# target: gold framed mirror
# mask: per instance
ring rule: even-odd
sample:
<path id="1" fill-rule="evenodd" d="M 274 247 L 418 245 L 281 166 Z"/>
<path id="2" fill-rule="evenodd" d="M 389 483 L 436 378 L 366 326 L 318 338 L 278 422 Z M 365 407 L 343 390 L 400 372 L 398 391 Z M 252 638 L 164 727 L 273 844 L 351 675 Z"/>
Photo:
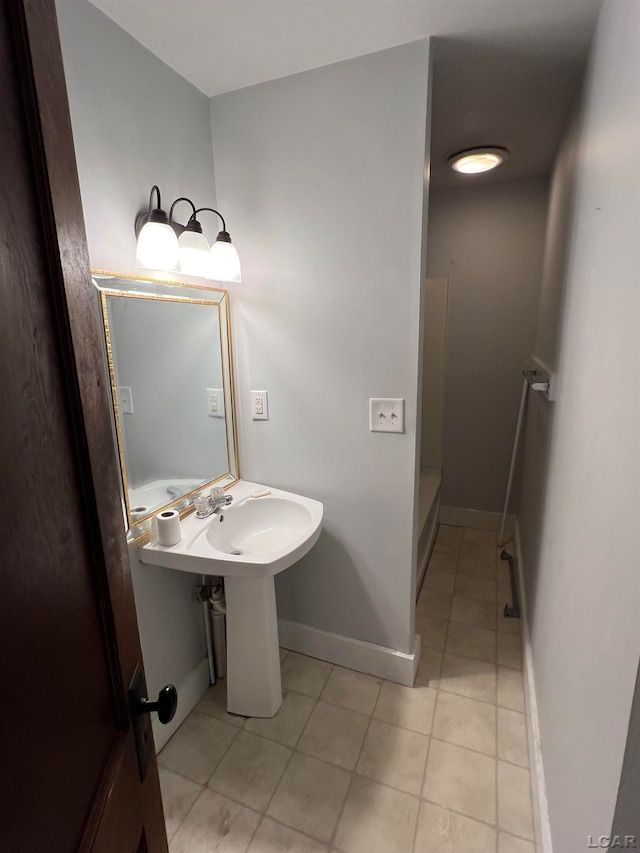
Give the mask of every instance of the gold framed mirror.
<path id="1" fill-rule="evenodd" d="M 149 532 L 155 514 L 172 507 L 183 515 L 191 511 L 194 498 L 215 486 L 226 488 L 239 480 L 228 291 L 222 289 L 93 270 L 104 334 L 106 366 L 110 381 L 114 435 L 120 462 L 123 511 L 130 543 Z"/>

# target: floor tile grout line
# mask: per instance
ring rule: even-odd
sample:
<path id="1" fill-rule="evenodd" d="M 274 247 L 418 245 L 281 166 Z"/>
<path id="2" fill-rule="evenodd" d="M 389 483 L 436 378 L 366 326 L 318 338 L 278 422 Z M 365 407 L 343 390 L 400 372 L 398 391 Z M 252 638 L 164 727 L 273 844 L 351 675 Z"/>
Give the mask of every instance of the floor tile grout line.
<path id="1" fill-rule="evenodd" d="M 498 828 L 497 824 L 493 824 L 481 818 L 473 816 L 460 810 L 428 798 L 422 798 L 422 802 L 436 806 L 457 815 L 479 823 L 493 830 L 498 834 Z M 463 851 L 458 851 L 458 853 L 463 853 Z"/>
<path id="2" fill-rule="evenodd" d="M 491 707 L 505 707 L 499 705 L 497 701 L 489 702 L 483 699 L 479 699 L 473 696 L 456 691 L 446 687 L 437 688 L 445 693 L 462 697 L 488 705 Z M 524 714 L 519 711 L 514 711 L 514 713 Z M 506 710 L 511 710 L 513 709 L 506 708 Z M 496 674 L 496 682 L 497 680 L 497 672 Z M 497 683 L 496 685 L 496 693 L 497 691 Z"/>
<path id="3" fill-rule="evenodd" d="M 500 832 L 508 834 L 520 840 L 528 842 L 529 844 L 533 843 L 530 838 L 520 835 L 513 831 L 502 828 L 497 823 L 493 824 L 481 818 L 470 815 L 457 809 L 428 798 L 422 797 L 421 802 L 436 806 L 452 813 L 479 823 L 492 829 L 496 832 L 496 842 Z M 458 851 L 458 853 L 463 853 L 463 851 Z"/>
<path id="4" fill-rule="evenodd" d="M 241 729 L 228 724 L 225 724 L 230 728 L 234 729 L 235 733 L 233 737 L 221 755 L 212 772 L 204 783 L 196 782 L 188 777 L 176 774 L 200 786 L 201 790 L 190 807 L 181 820 L 172 837 L 174 839 L 178 832 L 193 809 L 196 803 L 200 798 L 204 790 L 213 790 L 208 788 L 208 782 L 215 772 L 235 740 Z M 188 719 L 196 708 L 194 707 L 184 720 L 183 723 Z M 172 772 L 170 768 L 163 765 L 159 765 Z M 219 719 L 218 722 L 224 722 Z M 175 735 L 179 729 L 173 734 Z"/>
<path id="5" fill-rule="evenodd" d="M 326 843 L 320 841 L 316 838 L 308 833 L 296 828 L 292 827 L 264 812 L 261 815 L 261 819 L 253 834 L 246 850 L 248 850 L 255 836 L 255 835 L 265 819 L 270 820 L 282 827 L 286 829 L 297 833 L 301 835 L 306 839 L 315 843 L 324 845 Z"/>
<path id="6" fill-rule="evenodd" d="M 347 773 L 354 773 L 356 770 L 350 770 L 341 765 L 339 765 L 328 760 L 302 751 L 297 747 L 288 747 L 295 753 L 299 754 L 305 758 L 309 758 L 322 764 L 332 768 L 341 770 Z M 403 729 L 405 731 L 411 731 L 412 733 L 423 734 L 418 732 L 413 732 L 413 730 L 409 730 Z M 386 787 L 394 787 L 388 785 Z M 369 725 L 366 731 L 368 732 Z M 360 756 L 358 753 L 358 760 Z M 379 722 L 384 722 L 383 720 Z M 386 725 L 391 725 L 390 723 Z M 357 775 L 362 775 L 361 773 Z M 367 776 L 363 778 L 368 778 Z M 399 788 L 395 790 L 400 790 Z"/>
<path id="7" fill-rule="evenodd" d="M 315 703 L 303 725 L 302 731 L 293 743 L 284 743 L 284 742 L 266 734 L 254 732 L 252 729 L 243 729 L 246 731 L 270 741 L 276 743 L 295 749 L 312 713 L 315 707 Z M 307 694 L 300 693 L 291 689 L 285 688 L 284 693 L 288 694 L 292 693 L 310 700 L 317 704 L 319 698 L 312 697 Z M 271 718 L 250 717 L 246 720 L 274 719 L 276 715 Z"/>
<path id="8" fill-rule="evenodd" d="M 273 794 L 272 794 L 266 807 L 262 810 L 241 801 L 228 794 L 210 786 L 210 782 L 222 763 L 222 759 L 205 785 L 210 790 L 242 806 L 262 815 L 266 814 L 266 810 L 270 804 Z M 295 750 L 288 745 L 275 742 L 247 730 L 249 736 L 265 741 L 270 744 L 275 744 L 289 750 L 291 754 L 289 755 L 277 780 L 274 792 L 279 784 L 287 766 Z"/>
<path id="9" fill-rule="evenodd" d="M 343 815 L 356 774 L 356 769 L 361 758 L 365 743 L 369 733 L 374 716 L 373 716 L 379 700 L 382 687 L 381 685 L 376 702 L 369 718 L 369 720 L 354 767 L 350 774 L 349 783 L 331 835 L 328 844 L 329 849 L 336 846 L 336 839 Z"/>
<path id="10" fill-rule="evenodd" d="M 236 733 L 216 764 L 214 769 L 206 781 L 203 783 L 196 782 L 200 787 L 201 789 L 198 795 L 178 826 L 173 836 L 175 836 L 192 810 L 198 800 L 202 794 L 204 790 L 208 790 L 216 794 L 225 798 L 234 803 L 250 810 L 262 817 L 266 815 L 266 811 L 270 805 L 278 786 L 291 759 L 295 752 L 295 746 L 290 746 L 268 738 L 262 738 L 272 743 L 276 743 L 280 745 L 285 746 L 291 750 L 291 753 L 279 777 L 270 800 L 265 809 L 261 812 L 227 795 L 220 792 L 213 788 L 209 787 L 209 782 L 215 773 L 235 741 L 241 730 L 245 730 L 249 734 L 258 737 L 262 737 L 262 736 L 242 727 L 234 727 L 229 724 L 225 724 L 235 729 Z M 260 824 L 261 820 L 259 820 L 252 834 L 247 847 L 250 845 L 257 830 Z M 194 780 L 185 776 L 181 776 L 189 781 L 194 782 Z M 188 716 L 189 718 L 196 708 L 194 707 Z M 302 735 L 302 731 L 296 741 L 296 745 Z M 245 722 L 249 719 L 256 719 L 254 718 L 245 718 Z M 220 722 L 225 722 L 221 720 L 217 720 Z M 318 700 L 316 699 L 316 705 Z"/>
<path id="11" fill-rule="evenodd" d="M 461 749 L 465 749 L 476 754 L 499 761 L 521 770 L 529 770 L 529 768 L 524 767 L 506 759 L 498 758 L 497 755 L 491 755 L 480 750 L 450 741 L 445 740 L 441 737 L 431 735 L 432 739 L 438 741 L 447 745 L 456 747 Z"/>
<path id="12" fill-rule="evenodd" d="M 291 753 L 286 763 L 285 764 L 266 806 L 262 813 L 262 818 L 269 816 L 274 820 L 276 819 L 267 814 L 282 780 L 290 763 L 296 753 L 304 755 L 305 754 L 298 751 L 297 747 L 316 707 L 321 698 L 317 697 L 313 706 L 294 744 L 290 747 Z M 322 693 L 330 675 L 333 670 L 334 666 L 331 665 L 324 684 L 320 692 Z M 262 821 L 261 819 L 256 827 L 247 847 L 248 848 L 252 842 L 256 832 Z M 276 821 L 285 826 L 288 826 L 281 821 Z M 306 837 L 313 838 L 305 833 L 303 833 Z M 298 831 L 297 828 L 287 827 Z"/>
<path id="13" fill-rule="evenodd" d="M 450 745 L 459 747 L 462 749 L 467 749 L 471 752 L 475 752 L 479 755 L 483 755 L 489 758 L 497 758 L 497 756 L 491 756 L 481 750 L 461 744 L 446 740 L 440 737 L 436 737 L 433 733 L 433 722 L 435 719 L 438 695 L 441 689 L 443 693 L 446 693 L 450 695 L 459 696 L 464 699 L 469 699 L 473 702 L 479 702 L 484 705 L 487 705 L 491 708 L 503 707 L 507 710 L 525 717 L 527 716 L 521 711 L 517 711 L 511 708 L 507 708 L 493 703 L 460 694 L 438 687 L 437 688 L 431 687 L 430 689 L 436 691 L 436 698 L 434 704 L 434 711 L 431 726 L 428 735 L 423 731 L 418 731 L 415 729 L 411 729 L 406 726 L 402 726 L 395 723 L 390 723 L 385 720 L 379 719 L 374 716 L 382 690 L 382 684 L 387 680 L 383 678 L 378 693 L 378 698 L 374 707 L 370 714 L 363 714 L 358 711 L 354 711 L 351 713 L 359 714 L 363 717 L 369 717 L 370 721 L 365 733 L 365 737 L 358 753 L 358 758 L 356 762 L 356 768 L 361 755 L 364 745 L 372 720 L 376 720 L 394 728 L 400 729 L 402 731 L 410 732 L 413 734 L 419 734 Z M 246 730 L 257 737 L 261 737 L 265 740 L 267 740 L 272 743 L 279 743 L 280 745 L 287 746 L 295 752 L 298 752 L 308 758 L 312 758 L 323 763 L 331 767 L 336 767 L 349 773 L 357 773 L 356 769 L 350 770 L 349 769 L 324 758 L 321 758 L 316 755 L 312 755 L 301 750 L 298 745 L 306 728 L 315 708 L 315 705 L 314 705 L 304 726 L 294 745 L 284 744 L 280 741 L 277 741 L 264 735 L 259 735 L 255 732 L 253 732 L 249 729 Z M 518 767 L 522 770 L 530 769 L 525 767 L 520 764 L 500 758 L 500 762 L 504 760 L 505 764 L 509 764 L 513 767 Z M 402 793 L 410 793 L 394 786 L 395 785 L 389 785 L 385 783 L 379 783 Z M 342 708 L 342 706 L 337 705 L 331 707 L 337 707 L 347 711 L 352 710 L 348 708 Z M 320 702 L 325 700 L 319 698 L 315 700 L 316 705 Z M 427 687 L 430 685 L 418 685 L 421 687 Z M 362 774 L 358 774 L 366 778 L 370 778 Z M 388 682 L 389 684 L 393 684 L 395 682 Z M 305 694 L 297 694 L 301 696 Z M 193 778 L 189 781 L 193 782 Z M 496 714 L 496 721 L 497 719 L 497 712 Z M 242 730 L 239 728 L 238 732 Z M 183 777 L 187 779 L 189 777 Z"/>
<path id="14" fill-rule="evenodd" d="M 418 814 L 414 830 L 413 845 L 412 847 L 413 853 L 416 853 L 416 848 L 418 832 L 422 810 L 422 806 L 427 771 L 433 738 L 433 726 L 439 691 L 439 687 L 436 690 L 436 697 L 434 701 L 434 707 L 430 729 L 429 740 L 425 762 L 423 770 L 419 796 L 420 801 L 419 803 Z M 438 684 L 440 680 L 440 674 L 439 672 Z"/>
<path id="15" fill-rule="evenodd" d="M 363 774 L 359 774 L 357 770 L 371 726 L 374 720 L 377 719 L 374 715 L 379 702 L 382 691 L 382 687 L 385 680 L 381 678 L 376 699 L 369 715 L 369 723 L 366 730 L 356 762 L 354 769 L 351 773 L 351 777 L 349 783 L 329 844 L 330 847 L 335 847 L 335 841 L 344 812 L 345 807 L 353 784 L 354 778 L 359 775 L 362 778 L 369 779 Z M 380 784 L 395 790 L 400 790 L 382 783 L 376 782 L 376 780 L 368 780 Z M 411 730 L 402 729 L 408 731 L 413 731 Z"/>
<path id="16" fill-rule="evenodd" d="M 303 756 L 320 762 L 330 767 L 339 769 L 350 774 L 349 784 L 338 815 L 330 841 L 328 842 L 330 846 L 335 846 L 335 839 L 349 794 L 352 787 L 354 778 L 357 776 L 375 784 L 379 784 L 393 791 L 410 796 L 420 803 L 420 794 L 415 795 L 391 785 L 371 779 L 363 774 L 358 773 L 357 769 L 372 722 L 375 719 L 374 714 L 379 701 L 383 683 L 386 680 L 381 678 L 376 699 L 372 710 L 367 715 L 354 711 L 352 712 L 368 718 L 369 720 L 358 754 L 354 768 L 350 770 L 320 757 L 303 752 L 298 745 L 307 726 L 310 718 L 318 702 L 323 701 L 321 696 L 315 700 L 316 704 L 312 710 L 303 729 L 296 742 L 296 746 L 292 750 L 292 754 L 283 770 L 269 803 L 262 814 L 266 817 L 270 817 L 275 820 L 273 817 L 267 814 L 269 808 L 288 765 L 296 753 Z M 387 723 L 387 725 L 407 731 L 425 736 L 424 733 L 402 727 Z M 332 705 L 332 707 L 339 707 L 343 710 L 351 711 L 353 709 L 343 708 L 343 706 Z M 316 841 L 320 840 L 306 833 L 302 833 Z M 287 827 L 288 825 L 280 821 L 276 821 Z M 297 827 L 288 827 L 298 831 Z M 329 674 L 326 678 L 328 682 Z M 324 841 L 319 843 L 325 843 Z"/>
<path id="17" fill-rule="evenodd" d="M 199 785 L 199 790 L 193 802 L 174 830 L 170 839 L 167 833 L 167 841 L 169 842 L 174 839 L 187 816 L 191 811 L 202 793 L 203 789 L 207 787 L 199 783 L 193 783 Z M 194 780 L 189 780 L 180 774 L 176 774 L 181 778 L 191 782 Z M 165 820 L 165 832 L 166 830 L 166 818 Z M 164 801 L 163 803 L 163 813 L 164 811 Z M 162 768 L 168 771 L 168 768 Z M 168 772 L 174 772 L 173 770 Z"/>
<path id="18" fill-rule="evenodd" d="M 267 813 L 270 807 L 281 782 L 292 759 L 296 752 L 295 747 L 290 747 L 290 754 L 274 787 L 270 797 L 252 834 L 246 849 L 250 847 L 257 832 L 265 817 L 269 816 Z M 314 712 L 312 708 L 311 713 Z M 302 734 L 301 731 L 299 738 Z M 270 818 L 274 820 L 276 818 Z M 285 826 L 287 824 L 281 824 Z"/>
<path id="19" fill-rule="evenodd" d="M 495 758 L 497 755 L 497 736 L 496 739 L 496 755 L 492 756 L 487 753 L 472 748 L 456 742 L 446 740 L 442 737 L 438 737 L 433 734 L 436 714 L 437 705 L 440 697 L 440 693 L 442 692 L 448 695 L 454 695 L 464 699 L 468 699 L 473 702 L 476 701 L 495 709 L 495 716 L 497 720 L 497 706 L 491 703 L 483 702 L 480 700 L 454 693 L 450 691 L 444 690 L 440 687 L 440 679 L 439 682 L 439 686 L 437 690 L 436 703 L 434 710 L 431 732 L 431 737 L 441 742 L 473 751 L 491 758 L 491 757 Z"/>
<path id="20" fill-rule="evenodd" d="M 297 752 L 306 757 L 318 760 L 330 766 L 339 768 L 349 773 L 355 772 L 355 766 L 353 769 L 321 757 L 313 753 L 307 752 L 298 744 L 296 747 Z M 368 715 L 360 715 L 369 721 L 365 730 L 365 737 L 369 729 L 371 721 L 371 717 Z M 349 711 L 350 709 L 339 708 L 343 710 Z M 360 754 L 359 750 L 357 760 L 359 760 Z M 339 706 L 329 706 L 332 707 L 341 707 Z M 356 714 L 359 712 L 351 712 Z M 304 730 L 301 736 L 304 735 Z M 319 703 L 322 700 L 318 700 Z M 311 719 L 311 714 L 309 719 Z"/>
<path id="21" fill-rule="evenodd" d="M 216 764 L 215 767 L 205 782 L 205 786 L 207 786 L 209 781 L 219 766 L 222 762 L 241 731 L 242 727 L 237 727 L 230 726 L 236 730 L 234 736 L 223 752 Z"/>
<path id="22" fill-rule="evenodd" d="M 438 690 L 448 695 L 458 697 L 462 699 L 467 699 L 473 702 L 478 702 L 485 705 L 490 706 L 488 707 L 496 709 L 499 707 L 496 702 L 489 702 L 485 700 L 479 699 L 473 696 L 458 692 L 449 688 L 439 687 Z"/>
<path id="23" fill-rule="evenodd" d="M 184 824 L 187 818 L 194 808 L 196 804 L 204 792 L 207 788 L 206 784 L 196 783 L 200 785 L 200 790 L 198 794 L 178 825 L 178 826 L 173 834 L 172 839 L 173 840 L 175 839 L 178 833 Z"/>
<path id="24" fill-rule="evenodd" d="M 496 661 L 489 661 L 479 658 L 475 658 L 468 655 L 461 654 L 459 651 L 453 652 L 447 649 L 445 644 L 445 649 L 437 649 L 431 646 L 421 643 L 421 647 L 428 648 L 434 651 L 440 651 L 444 653 L 452 654 L 478 661 L 486 663 L 493 663 L 499 666 L 519 672 L 523 673 L 523 666 L 517 667 Z M 504 636 L 518 636 L 503 632 L 492 631 L 495 633 Z M 480 627 L 478 626 L 471 626 L 464 623 L 454 622 L 457 624 L 467 627 Z M 483 629 L 488 631 L 493 629 Z M 456 620 L 448 620 L 452 622 Z"/>
<path id="25" fill-rule="evenodd" d="M 424 797 L 420 801 L 436 806 L 459 816 L 475 821 L 496 831 L 496 836 L 501 832 L 506 833 L 520 840 L 532 843 L 530 839 L 516 833 L 511 830 L 507 830 L 498 826 L 498 824 L 493 824 L 481 818 L 473 816 L 448 805 L 445 805 L 435 800 Z M 463 851 L 458 851 L 458 853 L 463 853 Z"/>
<path id="26" fill-rule="evenodd" d="M 290 650 L 287 654 L 295 654 L 313 661 L 317 661 L 329 664 L 329 669 L 320 689 L 317 696 L 313 696 L 303 693 L 298 690 L 293 690 L 282 683 L 282 689 L 291 692 L 295 692 L 301 695 L 305 695 L 317 701 L 325 688 L 331 674 L 336 665 L 328 661 L 324 661 L 319 658 L 314 658 L 299 652 L 293 652 Z"/>

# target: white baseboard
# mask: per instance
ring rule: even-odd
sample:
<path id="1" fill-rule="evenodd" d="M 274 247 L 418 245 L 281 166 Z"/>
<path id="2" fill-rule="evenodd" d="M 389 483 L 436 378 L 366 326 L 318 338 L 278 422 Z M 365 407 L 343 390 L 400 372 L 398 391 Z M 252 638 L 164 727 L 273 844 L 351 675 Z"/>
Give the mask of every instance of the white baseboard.
<path id="1" fill-rule="evenodd" d="M 523 624 L 524 652 L 524 682 L 527 716 L 530 724 L 528 728 L 533 808 L 537 850 L 543 853 L 553 853 L 542 753 L 541 749 L 539 719 L 537 705 L 530 630 L 527 607 L 519 524 L 515 520 L 515 540 L 519 587 L 521 617 Z"/>
<path id="2" fill-rule="evenodd" d="M 161 750 L 205 693 L 210 685 L 208 658 L 204 658 L 178 687 L 178 704 L 176 714 L 172 721 L 166 725 L 160 723 L 155 712 L 152 716 L 152 728 L 157 754 Z"/>
<path id="3" fill-rule="evenodd" d="M 482 511 L 464 508 L 441 506 L 439 521 L 442 524 L 467 527 L 484 530 L 499 532 L 503 515 L 498 512 Z M 515 528 L 515 517 L 512 513 L 506 516 L 505 533 L 512 535 Z"/>
<path id="4" fill-rule="evenodd" d="M 436 538 L 440 516 L 440 499 L 439 494 L 436 499 L 434 516 L 431 522 L 427 522 L 430 526 L 428 538 L 426 543 L 422 552 L 418 554 L 418 562 L 416 574 L 416 581 L 415 596 L 417 600 Z"/>
<path id="5" fill-rule="evenodd" d="M 278 619 L 279 644 L 287 649 L 407 686 L 413 685 L 420 658 L 420 638 L 415 634 L 412 653 L 408 654 L 371 643 L 328 632 L 309 626 L 283 619 Z"/>

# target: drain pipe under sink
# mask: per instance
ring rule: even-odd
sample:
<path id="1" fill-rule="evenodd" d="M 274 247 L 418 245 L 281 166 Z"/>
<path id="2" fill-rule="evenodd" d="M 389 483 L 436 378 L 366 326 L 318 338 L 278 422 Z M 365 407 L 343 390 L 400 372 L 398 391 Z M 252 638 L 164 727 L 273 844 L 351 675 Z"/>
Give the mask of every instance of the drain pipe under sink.
<path id="1" fill-rule="evenodd" d="M 210 615 L 209 617 L 209 599 L 207 596 L 202 602 L 203 614 L 205 629 L 207 656 L 210 680 L 210 684 L 216 684 L 216 679 L 214 661 L 213 642 Z M 203 588 L 207 583 L 207 577 L 202 573 L 201 581 Z"/>

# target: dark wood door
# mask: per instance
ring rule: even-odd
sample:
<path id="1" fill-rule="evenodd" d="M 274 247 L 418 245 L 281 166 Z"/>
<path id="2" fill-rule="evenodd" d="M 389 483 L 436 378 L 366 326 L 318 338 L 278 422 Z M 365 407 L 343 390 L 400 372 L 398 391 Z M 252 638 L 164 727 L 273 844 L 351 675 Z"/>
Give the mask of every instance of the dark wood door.
<path id="1" fill-rule="evenodd" d="M 127 690 L 141 659 L 107 397 L 53 0 L 2 0 L 0 10 L 0 690 L 0 851 L 28 853 L 83 850 L 110 853 L 167 851 L 156 761 L 153 753 L 144 780 L 140 773 Z M 146 737 L 152 738 L 148 716 L 143 718 Z"/>

